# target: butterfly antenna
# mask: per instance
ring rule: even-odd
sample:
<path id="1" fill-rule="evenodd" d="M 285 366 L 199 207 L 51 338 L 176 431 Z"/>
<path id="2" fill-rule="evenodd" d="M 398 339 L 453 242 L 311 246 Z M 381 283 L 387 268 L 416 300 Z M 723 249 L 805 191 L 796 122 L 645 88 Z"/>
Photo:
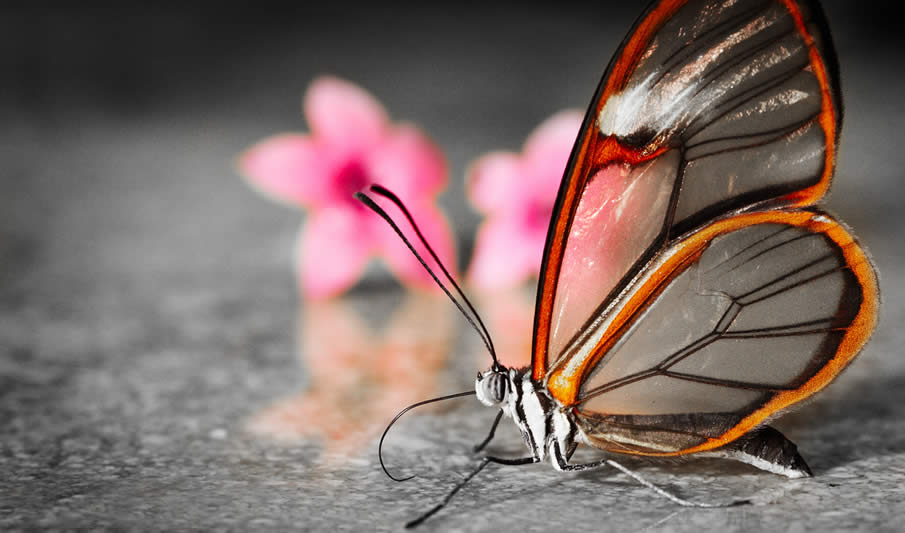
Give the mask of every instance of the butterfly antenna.
<path id="1" fill-rule="evenodd" d="M 378 447 L 378 455 L 380 464 L 385 474 L 394 481 L 400 482 L 412 479 L 414 475 L 402 478 L 397 478 L 389 473 L 385 465 L 382 455 L 382 446 L 387 433 L 397 420 L 410 410 L 426 404 L 477 394 L 474 390 L 444 396 L 422 401 L 413 404 L 400 411 L 386 427 L 380 439 Z"/>
<path id="2" fill-rule="evenodd" d="M 490 334 L 475 308 L 438 257 L 424 236 L 408 210 L 399 198 L 389 190 L 379 185 L 370 185 L 370 191 L 389 200 L 398 207 L 414 230 L 418 238 L 464 303 L 464 307 L 428 265 L 392 218 L 368 196 L 361 192 L 355 193 L 354 197 L 380 216 L 388 223 L 418 260 L 431 277 L 455 305 L 481 338 L 493 360 L 494 369 L 501 369 Z"/>

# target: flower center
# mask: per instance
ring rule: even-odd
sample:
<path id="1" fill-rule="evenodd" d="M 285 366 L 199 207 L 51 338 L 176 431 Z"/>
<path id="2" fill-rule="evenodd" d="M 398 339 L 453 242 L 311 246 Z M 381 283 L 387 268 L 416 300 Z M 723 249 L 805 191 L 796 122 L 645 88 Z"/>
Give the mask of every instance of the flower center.
<path id="1" fill-rule="evenodd" d="M 358 160 L 354 160 L 347 163 L 338 171 L 337 178 L 337 182 L 338 188 L 349 196 L 369 185 L 370 181 L 363 165 Z"/>
<path id="2" fill-rule="evenodd" d="M 343 205 L 349 206 L 356 209 L 366 209 L 364 205 L 353 197 L 354 193 L 362 191 L 371 183 L 369 176 L 363 164 L 358 159 L 352 159 L 339 168 L 335 176 L 335 185 L 334 192 L 337 196 L 336 201 Z"/>
<path id="3" fill-rule="evenodd" d="M 526 211 L 526 226 L 534 231 L 546 232 L 550 222 L 550 218 L 552 211 L 553 203 L 546 201 L 540 201 L 536 200 L 530 202 Z"/>

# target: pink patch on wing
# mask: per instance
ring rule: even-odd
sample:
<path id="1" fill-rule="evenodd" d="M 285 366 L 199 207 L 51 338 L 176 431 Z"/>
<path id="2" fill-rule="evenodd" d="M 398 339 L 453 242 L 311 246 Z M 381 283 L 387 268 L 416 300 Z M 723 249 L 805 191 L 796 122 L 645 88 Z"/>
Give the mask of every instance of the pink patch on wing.
<path id="1" fill-rule="evenodd" d="M 592 317 L 597 309 L 660 232 L 665 216 L 675 174 L 672 156 L 664 156 L 649 163 L 635 167 L 623 164 L 615 164 L 604 168 L 591 177 L 581 196 L 566 243 L 556 291 L 551 324 L 548 361 L 554 362 L 582 325 Z"/>

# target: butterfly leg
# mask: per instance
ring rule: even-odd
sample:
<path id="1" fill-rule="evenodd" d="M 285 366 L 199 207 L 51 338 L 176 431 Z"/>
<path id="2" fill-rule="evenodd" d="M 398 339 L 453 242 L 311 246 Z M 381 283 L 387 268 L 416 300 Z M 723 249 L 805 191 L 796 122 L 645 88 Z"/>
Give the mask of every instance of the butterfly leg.
<path id="1" fill-rule="evenodd" d="M 566 455 L 562 451 L 559 442 L 555 442 L 553 450 L 557 468 L 562 471 L 577 472 L 596 469 L 606 466 L 610 466 L 631 477 L 642 485 L 663 497 L 681 506 L 711 508 L 728 507 L 750 503 L 748 500 L 738 500 L 726 503 L 706 503 L 689 501 L 674 495 L 658 487 L 637 473 L 610 459 L 604 459 L 590 463 L 578 464 L 570 464 Z"/>
<path id="2" fill-rule="evenodd" d="M 498 425 L 503 415 L 503 411 L 499 410 L 488 435 L 482 442 L 475 446 L 474 445 L 473 451 L 476 453 L 481 451 L 490 443 L 494 436 Z"/>
<path id="3" fill-rule="evenodd" d="M 445 507 L 454 496 L 460 490 L 473 478 L 489 464 L 493 463 L 507 465 L 521 465 L 532 464 L 538 462 L 536 458 L 530 457 L 511 459 L 488 456 L 483 458 L 477 468 L 476 468 L 450 491 L 443 500 L 421 516 L 409 522 L 405 526 L 406 530 L 416 527 Z"/>
<path id="4" fill-rule="evenodd" d="M 569 461 L 572 453 L 564 453 L 559 442 L 555 442 L 553 448 L 554 458 L 556 462 L 554 465 L 558 470 L 569 472 L 577 472 L 598 469 L 607 465 L 608 460 L 606 459 L 589 463 L 579 464 L 570 464 Z M 574 451 L 574 448 L 569 452 Z"/>

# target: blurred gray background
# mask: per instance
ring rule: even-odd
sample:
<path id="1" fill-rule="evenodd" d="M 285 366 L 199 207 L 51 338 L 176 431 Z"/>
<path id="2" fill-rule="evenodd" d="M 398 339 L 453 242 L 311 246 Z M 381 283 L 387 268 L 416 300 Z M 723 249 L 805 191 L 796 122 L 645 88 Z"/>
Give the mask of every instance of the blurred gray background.
<path id="1" fill-rule="evenodd" d="M 472 465 L 466 451 L 493 417 L 456 413 L 424 417 L 402 429 L 417 436 L 396 459 L 428 471 L 406 485 L 391 484 L 378 470 L 373 443 L 334 466 L 321 465 L 317 443 L 277 444 L 243 432 L 243 421 L 268 404 L 311 385 L 295 354 L 299 310 L 290 257 L 301 214 L 257 196 L 237 177 L 235 154 L 261 138 L 281 131 L 307 131 L 300 111 L 301 95 L 313 76 L 335 73 L 372 91 L 396 119 L 416 122 L 447 152 L 451 184 L 441 200 L 460 236 L 460 264 L 465 265 L 479 217 L 464 201 L 462 174 L 470 160 L 491 149 L 517 149 L 536 124 L 561 108 L 586 106 L 608 60 L 644 4 L 631 2 L 560 2 L 544 5 L 359 5 L 337 2 L 316 7 L 248 2 L 219 6 L 89 4 L 76 7 L 47 4 L 0 7 L 0 486 L 0 528 L 77 527 L 172 529 L 395 528 L 435 502 Z M 580 530 L 618 529 L 695 530 L 718 527 L 741 530 L 800 528 L 896 530 L 894 519 L 905 517 L 904 337 L 905 150 L 901 147 L 905 105 L 898 11 L 892 3 L 825 1 L 841 67 L 845 116 L 838 170 L 827 206 L 853 228 L 877 262 L 884 299 L 880 327 L 863 355 L 822 398 L 788 417 L 787 427 L 819 477 L 795 483 L 739 467 L 632 464 L 654 480 L 688 496 L 770 494 L 777 504 L 711 512 L 682 512 L 612 472 L 564 477 L 544 467 L 488 473 L 427 527 L 483 530 L 501 524 L 545 526 L 568 522 Z M 366 316 L 397 305 L 399 297 L 377 280 L 350 296 Z M 472 356 L 448 372 L 446 393 L 467 386 L 475 368 Z M 477 351 L 477 343 L 463 340 L 457 351 Z"/>

